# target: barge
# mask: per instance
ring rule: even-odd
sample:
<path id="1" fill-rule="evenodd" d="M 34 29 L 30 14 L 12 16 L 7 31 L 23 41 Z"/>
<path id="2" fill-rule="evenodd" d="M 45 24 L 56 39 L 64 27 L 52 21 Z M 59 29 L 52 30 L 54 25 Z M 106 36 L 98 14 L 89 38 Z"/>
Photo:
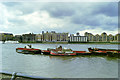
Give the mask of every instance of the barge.
<path id="1" fill-rule="evenodd" d="M 93 53 L 91 54 L 100 55 L 105 55 L 110 56 L 119 57 L 120 55 L 120 50 L 114 49 L 106 49 L 94 48 L 88 48 L 89 52 Z"/>
<path id="2" fill-rule="evenodd" d="M 41 50 L 41 54 L 42 53 L 45 55 L 50 55 L 50 51 L 48 50 Z"/>
<path id="3" fill-rule="evenodd" d="M 84 51 L 73 51 L 72 49 L 68 49 L 62 48 L 62 46 L 57 47 L 59 48 L 53 49 L 48 48 L 46 52 L 49 52 L 50 54 L 50 55 L 63 56 L 70 56 L 73 55 L 71 56 L 76 55 L 90 55 L 91 53 Z"/>
<path id="4" fill-rule="evenodd" d="M 16 52 L 26 54 L 41 54 L 41 50 L 40 49 L 28 48 L 16 48 Z"/>
<path id="5" fill-rule="evenodd" d="M 76 53 L 76 55 L 91 55 L 91 52 L 81 51 L 72 51 Z"/>
<path id="6" fill-rule="evenodd" d="M 95 48 L 89 48 L 87 49 L 91 52 L 96 51 L 100 51 L 111 52 L 116 53 L 120 53 L 120 50 L 116 49 L 107 49 Z"/>

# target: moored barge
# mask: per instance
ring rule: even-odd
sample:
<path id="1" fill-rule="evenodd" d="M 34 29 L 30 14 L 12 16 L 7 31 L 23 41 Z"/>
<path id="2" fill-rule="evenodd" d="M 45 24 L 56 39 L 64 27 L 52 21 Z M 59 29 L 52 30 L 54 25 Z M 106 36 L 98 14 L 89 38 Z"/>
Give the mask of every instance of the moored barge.
<path id="1" fill-rule="evenodd" d="M 114 49 L 106 49 L 94 48 L 88 48 L 89 52 L 93 53 L 91 54 L 99 55 L 103 55 L 112 56 L 119 57 L 120 55 L 120 50 Z"/>
<path id="2" fill-rule="evenodd" d="M 53 49 L 48 48 L 47 50 L 50 51 L 50 55 L 54 55 L 63 56 L 70 56 L 73 55 L 71 56 L 76 55 L 90 55 L 91 53 L 90 52 L 82 51 L 73 51 L 72 49 L 68 49 L 62 48 L 62 46 L 57 47 L 59 48 Z"/>
<path id="3" fill-rule="evenodd" d="M 107 49 L 95 48 L 89 48 L 87 49 L 91 52 L 96 51 L 103 51 L 116 53 L 120 53 L 120 50 L 116 49 Z"/>
<path id="4" fill-rule="evenodd" d="M 46 55 L 59 55 L 57 56 L 62 55 L 64 56 L 65 55 L 69 56 L 67 55 L 91 55 L 91 52 L 81 51 L 74 51 L 71 49 L 65 49 L 61 47 L 63 46 L 60 46 L 54 49 L 48 48 L 46 49 L 48 50 L 41 50 L 42 53 Z"/>
<path id="5" fill-rule="evenodd" d="M 16 52 L 26 54 L 41 54 L 41 50 L 40 49 L 28 48 L 16 48 Z"/>

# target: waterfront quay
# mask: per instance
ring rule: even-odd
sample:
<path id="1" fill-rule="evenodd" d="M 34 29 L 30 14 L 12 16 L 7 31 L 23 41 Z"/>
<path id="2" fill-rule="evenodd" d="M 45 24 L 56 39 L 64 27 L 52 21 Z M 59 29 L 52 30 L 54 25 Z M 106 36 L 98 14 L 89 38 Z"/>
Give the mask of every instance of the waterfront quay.
<path id="1" fill-rule="evenodd" d="M 0 41 L 4 41 L 3 42 L 11 40 L 9 41 L 17 41 L 21 43 L 120 43 L 120 35 L 119 33 L 115 35 L 109 34 L 109 35 L 106 33 L 105 32 L 101 33 L 101 35 L 98 34 L 94 35 L 91 33 L 86 32 L 85 31 L 84 36 L 82 36 L 78 33 L 74 34 L 69 34 L 68 32 L 58 33 L 54 31 L 48 32 L 47 30 L 45 33 L 43 30 L 41 34 L 28 33 L 30 34 L 13 35 L 12 33 L 0 33 Z"/>

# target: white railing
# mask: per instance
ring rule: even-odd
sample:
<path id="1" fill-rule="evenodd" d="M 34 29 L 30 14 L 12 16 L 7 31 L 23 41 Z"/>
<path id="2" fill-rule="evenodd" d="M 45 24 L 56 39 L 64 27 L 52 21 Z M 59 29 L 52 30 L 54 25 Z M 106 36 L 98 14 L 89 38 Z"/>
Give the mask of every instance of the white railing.
<path id="1" fill-rule="evenodd" d="M 11 77 L 12 75 L 11 80 L 15 80 L 17 76 L 18 77 L 27 78 L 32 79 L 34 79 L 37 80 L 35 79 L 40 80 L 54 80 L 56 79 L 44 78 L 46 77 L 34 76 L 28 75 L 20 73 L 14 72 L 1 71 L 0 70 L 0 74 L 11 75 Z"/>

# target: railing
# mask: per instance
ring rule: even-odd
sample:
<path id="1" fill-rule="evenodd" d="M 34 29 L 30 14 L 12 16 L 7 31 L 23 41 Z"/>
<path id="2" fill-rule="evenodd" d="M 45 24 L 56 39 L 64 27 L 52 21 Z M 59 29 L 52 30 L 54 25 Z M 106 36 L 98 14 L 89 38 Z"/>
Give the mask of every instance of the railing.
<path id="1" fill-rule="evenodd" d="M 15 80 L 17 76 L 18 77 L 27 78 L 32 79 L 34 79 L 37 80 L 35 79 L 40 80 L 54 80 L 56 79 L 42 77 L 38 76 L 33 76 L 20 73 L 14 72 L 1 71 L 0 70 L 0 74 L 12 75 L 11 80 Z"/>

